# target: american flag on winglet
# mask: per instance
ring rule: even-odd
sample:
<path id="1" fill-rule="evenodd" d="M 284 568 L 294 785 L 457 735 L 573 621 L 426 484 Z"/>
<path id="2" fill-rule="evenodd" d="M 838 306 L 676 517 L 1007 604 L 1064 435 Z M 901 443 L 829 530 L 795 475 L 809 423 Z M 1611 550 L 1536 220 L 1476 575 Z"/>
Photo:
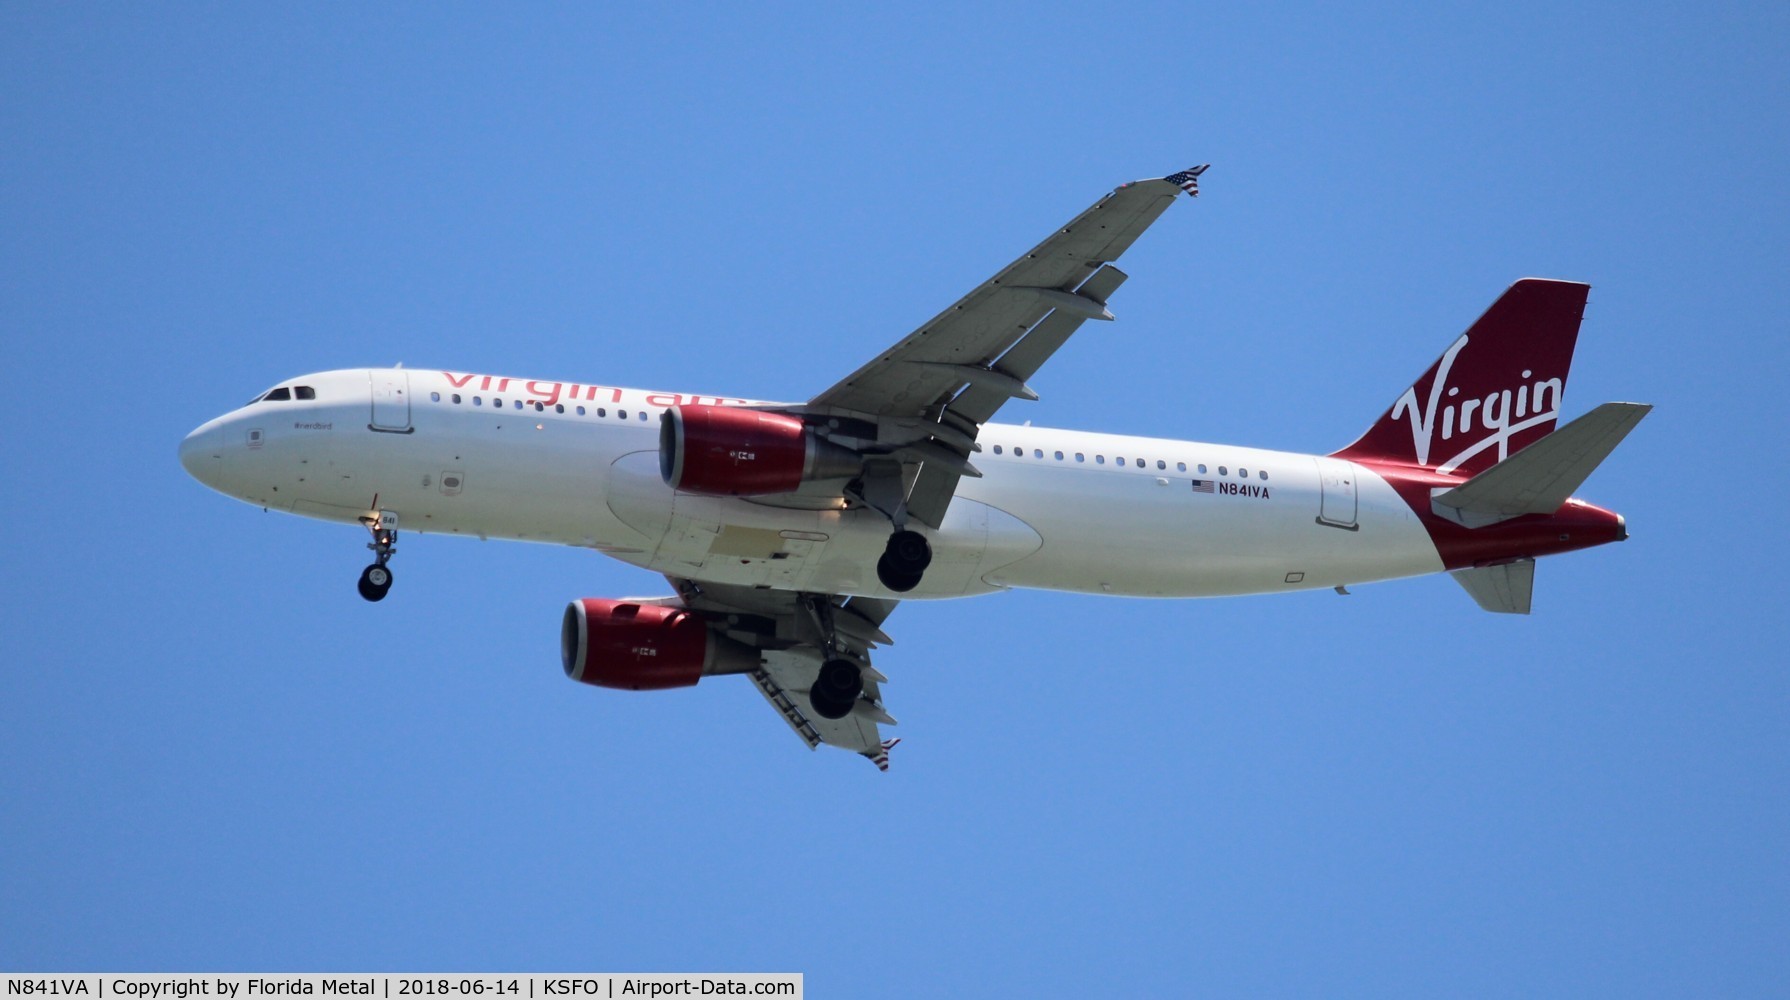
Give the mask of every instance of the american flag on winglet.
<path id="1" fill-rule="evenodd" d="M 1167 176 L 1165 180 L 1177 184 L 1191 196 L 1197 197 L 1199 192 L 1197 179 L 1210 165 L 1204 164 Z"/>
<path id="2" fill-rule="evenodd" d="M 1196 479 L 1192 481 L 1192 491 L 1196 493 L 1215 494 L 1215 490 L 1214 481 L 1208 480 Z"/>
<path id="3" fill-rule="evenodd" d="M 888 768 L 888 751 L 901 742 L 901 737 L 882 741 L 879 751 L 871 754 L 866 754 L 881 771 L 886 772 Z"/>

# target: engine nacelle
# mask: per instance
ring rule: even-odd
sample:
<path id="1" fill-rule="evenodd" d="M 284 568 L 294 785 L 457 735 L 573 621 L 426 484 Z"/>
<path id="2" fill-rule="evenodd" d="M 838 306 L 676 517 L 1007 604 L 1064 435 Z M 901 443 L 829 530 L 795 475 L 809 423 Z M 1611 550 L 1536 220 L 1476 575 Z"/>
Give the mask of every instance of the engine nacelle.
<path id="1" fill-rule="evenodd" d="M 715 496 L 758 496 L 793 492 L 807 481 L 852 477 L 861 470 L 863 459 L 858 453 L 821 438 L 794 416 L 735 407 L 683 404 L 668 408 L 661 417 L 660 464 L 662 479 L 675 490 Z"/>
<path id="2" fill-rule="evenodd" d="M 569 603 L 562 621 L 562 661 L 567 677 L 586 684 L 628 690 L 650 690 L 692 686 L 704 675 L 747 672 L 758 665 L 758 656 L 750 647 L 712 632 L 701 616 L 681 608 L 601 599 L 582 599 Z"/>

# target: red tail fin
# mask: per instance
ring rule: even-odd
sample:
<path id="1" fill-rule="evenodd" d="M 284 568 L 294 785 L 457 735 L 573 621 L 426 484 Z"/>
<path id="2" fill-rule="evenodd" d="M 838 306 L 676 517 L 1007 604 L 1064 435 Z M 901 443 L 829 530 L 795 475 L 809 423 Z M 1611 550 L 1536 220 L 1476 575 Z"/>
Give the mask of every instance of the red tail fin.
<path id="1" fill-rule="evenodd" d="M 1334 454 L 1351 460 L 1398 463 L 1474 475 L 1553 431 L 1558 417 L 1589 288 L 1583 283 L 1527 278 L 1514 283 L 1358 440 Z"/>

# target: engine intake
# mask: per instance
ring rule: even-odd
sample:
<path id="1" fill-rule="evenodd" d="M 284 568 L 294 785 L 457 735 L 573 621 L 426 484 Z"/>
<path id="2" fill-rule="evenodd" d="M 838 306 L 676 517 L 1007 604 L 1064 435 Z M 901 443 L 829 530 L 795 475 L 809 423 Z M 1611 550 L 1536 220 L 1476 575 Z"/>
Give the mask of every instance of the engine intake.
<path id="1" fill-rule="evenodd" d="M 758 496 L 793 492 L 806 482 L 851 477 L 860 472 L 864 458 L 856 452 L 819 437 L 796 416 L 735 407 L 683 404 L 668 408 L 661 417 L 660 464 L 662 479 L 677 491 L 720 496 Z"/>
<path id="2" fill-rule="evenodd" d="M 695 685 L 703 675 L 747 672 L 758 665 L 758 656 L 751 648 L 713 632 L 701 616 L 682 608 L 600 599 L 583 599 L 570 602 L 562 620 L 562 663 L 567 676 L 582 683 L 625 690 L 655 690 Z"/>

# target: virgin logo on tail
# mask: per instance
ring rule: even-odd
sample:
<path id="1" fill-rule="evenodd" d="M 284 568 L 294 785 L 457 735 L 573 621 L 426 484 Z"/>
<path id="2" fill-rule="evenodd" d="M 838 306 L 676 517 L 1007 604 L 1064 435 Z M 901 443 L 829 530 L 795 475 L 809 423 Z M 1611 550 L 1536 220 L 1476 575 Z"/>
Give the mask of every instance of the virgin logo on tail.
<path id="1" fill-rule="evenodd" d="M 1508 388 L 1492 391 L 1484 396 L 1444 403 L 1444 398 L 1452 400 L 1459 396 L 1460 388 L 1447 385 L 1455 360 L 1470 342 L 1470 334 L 1464 334 L 1442 355 L 1430 386 L 1427 406 L 1419 403 L 1416 386 L 1408 387 L 1393 405 L 1389 415 L 1395 420 L 1404 415 L 1409 417 L 1413 451 L 1420 465 L 1430 466 L 1430 453 L 1435 439 L 1438 415 L 1442 441 L 1481 430 L 1489 432 L 1435 468 L 1448 473 L 1495 443 L 1498 448 L 1498 461 L 1508 457 L 1509 439 L 1520 432 L 1557 419 L 1565 381 L 1557 377 L 1521 384 L 1514 393 Z M 1524 369 L 1520 375 L 1525 380 L 1534 378 L 1532 369 Z"/>
<path id="2" fill-rule="evenodd" d="M 1352 460 L 1415 465 L 1447 473 L 1474 475 L 1551 432 L 1559 413 L 1588 290 L 1582 283 L 1530 278 L 1516 282 L 1407 389 L 1366 433 L 1335 456 Z"/>

